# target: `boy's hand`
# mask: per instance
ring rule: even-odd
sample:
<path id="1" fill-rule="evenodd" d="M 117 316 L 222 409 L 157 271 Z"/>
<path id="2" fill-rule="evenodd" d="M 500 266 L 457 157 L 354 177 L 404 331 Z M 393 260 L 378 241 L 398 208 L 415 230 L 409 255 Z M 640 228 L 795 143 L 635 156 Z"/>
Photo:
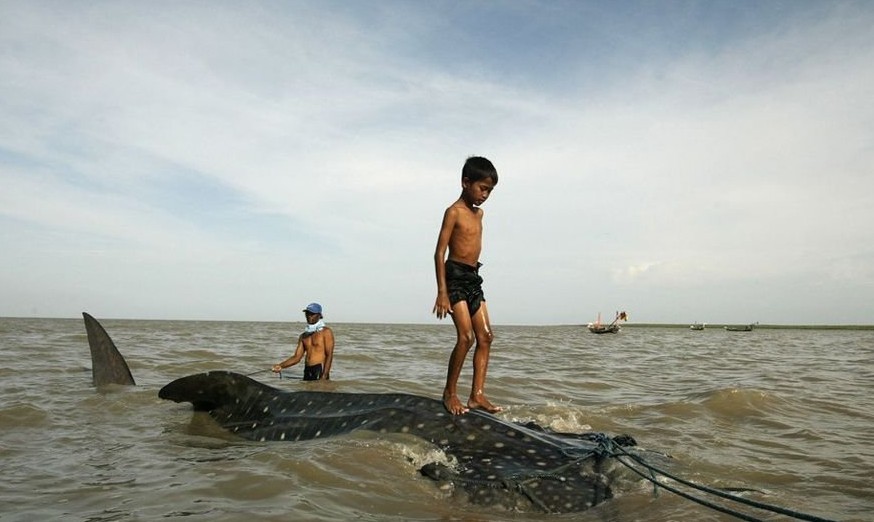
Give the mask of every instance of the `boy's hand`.
<path id="1" fill-rule="evenodd" d="M 438 295 L 431 313 L 435 313 L 438 319 L 444 319 L 447 315 L 452 314 L 452 310 L 449 302 L 448 297 Z"/>

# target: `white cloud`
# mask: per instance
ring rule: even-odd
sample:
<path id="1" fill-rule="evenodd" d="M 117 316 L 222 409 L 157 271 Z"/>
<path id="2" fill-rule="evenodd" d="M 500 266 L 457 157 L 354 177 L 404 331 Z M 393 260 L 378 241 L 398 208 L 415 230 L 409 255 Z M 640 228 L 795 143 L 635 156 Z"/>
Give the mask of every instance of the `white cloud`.
<path id="1" fill-rule="evenodd" d="M 487 41 L 492 32 L 470 33 L 459 20 L 410 2 L 366 13 L 349 4 L 327 12 L 316 6 L 201 7 L 180 3 L 162 14 L 132 3 L 71 9 L 61 4 L 27 3 L 0 6 L 0 160 L 2 249 L 20 252 L 0 265 L 15 276 L 0 280 L 16 297 L 0 306 L 0 315 L 28 315 L 34 306 L 50 315 L 72 315 L 99 290 L 30 274 L 14 262 L 26 259 L 43 272 L 111 273 L 124 294 L 111 297 L 119 315 L 283 319 L 278 309 L 323 291 L 338 316 L 347 320 L 426 321 L 434 293 L 431 258 L 441 212 L 458 194 L 461 162 L 469 154 L 483 154 L 494 160 L 502 179 L 487 205 L 484 259 L 494 321 L 529 322 L 529 300 L 554 302 L 553 322 L 571 322 L 622 299 L 639 320 L 670 321 L 699 295 L 719 296 L 727 286 L 764 291 L 759 298 L 778 303 L 792 286 L 819 289 L 808 305 L 761 321 L 803 322 L 821 319 L 830 281 L 838 281 L 847 301 L 871 294 L 871 192 L 872 94 L 870 9 L 843 7 L 770 19 L 773 27 L 750 27 L 719 40 L 690 40 L 681 46 L 656 25 L 636 34 L 633 19 L 589 9 L 586 21 L 611 20 L 614 54 L 564 27 L 579 13 L 547 10 L 526 17 L 517 5 L 501 13 L 550 31 L 549 39 L 526 33 L 525 48 L 513 53 L 514 39 Z M 736 320 L 741 304 L 727 294 L 724 303 L 714 300 L 711 322 Z M 51 304 L 47 284 L 63 287 L 71 299 Z M 48 233 L 65 252 L 53 258 L 53 242 L 33 241 L 33 232 Z M 387 318 L 377 302 L 385 298 L 399 310 Z M 471 17 L 501 6 L 478 6 L 460 13 Z M 561 55 L 563 62 L 547 67 L 539 57 Z M 855 322 L 867 322 L 872 310 L 861 308 Z M 263 303 L 241 312 L 237 302 Z"/>

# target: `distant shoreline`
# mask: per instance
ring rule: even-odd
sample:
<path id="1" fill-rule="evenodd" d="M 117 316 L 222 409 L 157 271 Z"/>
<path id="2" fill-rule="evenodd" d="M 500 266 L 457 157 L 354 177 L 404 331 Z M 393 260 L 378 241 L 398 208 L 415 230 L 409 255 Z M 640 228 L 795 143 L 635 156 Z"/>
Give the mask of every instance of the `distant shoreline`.
<path id="1" fill-rule="evenodd" d="M 874 330 L 874 325 L 850 324 L 773 324 L 754 323 L 754 330 L 836 330 L 859 331 Z M 254 320 L 240 319 L 236 320 L 214 319 L 140 319 L 108 317 L 99 319 L 103 321 L 184 322 L 202 322 L 206 323 L 219 322 L 259 323 L 270 324 L 278 323 L 295 324 L 304 324 L 304 321 L 284 320 Z M 693 323 L 626 323 L 621 323 L 622 329 L 646 328 L 687 329 Z M 388 322 L 375 322 L 339 321 L 330 323 L 334 325 L 353 324 L 378 324 L 404 326 L 443 326 L 452 327 L 452 322 L 430 323 L 400 322 L 396 323 Z M 526 327 L 546 328 L 555 327 L 586 328 L 586 324 L 536 324 L 494 323 L 493 326 Z M 82 321 L 81 317 L 54 317 L 0 316 L 0 320 L 61 320 Z M 726 326 L 731 327 L 745 326 L 751 323 L 704 323 L 705 330 L 716 330 L 723 331 Z"/>
<path id="2" fill-rule="evenodd" d="M 795 329 L 818 330 L 874 330 L 874 325 L 841 325 L 819 324 L 760 324 L 754 324 L 754 330 L 767 329 Z M 690 323 L 623 323 L 622 328 L 648 327 L 659 328 L 682 328 L 689 329 Z M 722 330 L 726 327 L 731 327 L 744 326 L 751 323 L 705 323 L 705 329 L 713 329 Z"/>

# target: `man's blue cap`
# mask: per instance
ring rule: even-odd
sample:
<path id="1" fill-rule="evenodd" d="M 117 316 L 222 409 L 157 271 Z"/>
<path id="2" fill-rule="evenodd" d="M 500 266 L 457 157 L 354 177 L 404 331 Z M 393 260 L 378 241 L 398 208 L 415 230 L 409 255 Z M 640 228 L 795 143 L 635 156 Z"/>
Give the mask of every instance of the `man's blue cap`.
<path id="1" fill-rule="evenodd" d="M 322 314 L 322 306 L 318 303 L 313 302 L 313 303 L 308 304 L 306 308 L 302 311 L 306 312 L 309 312 L 315 314 Z"/>

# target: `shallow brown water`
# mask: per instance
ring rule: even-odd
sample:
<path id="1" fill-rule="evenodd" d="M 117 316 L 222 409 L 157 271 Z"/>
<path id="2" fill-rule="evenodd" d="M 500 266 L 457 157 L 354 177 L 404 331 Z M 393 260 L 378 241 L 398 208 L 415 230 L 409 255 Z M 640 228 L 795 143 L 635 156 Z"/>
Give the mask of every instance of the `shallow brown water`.
<path id="1" fill-rule="evenodd" d="M 423 441 L 407 437 L 380 437 L 365 433 L 319 441 L 259 443 L 239 441 L 187 406 L 159 400 L 156 392 L 172 379 L 206 370 L 225 369 L 246 373 L 278 388 L 357 392 L 402 392 L 438 397 L 454 332 L 450 326 L 334 324 L 338 345 L 331 383 L 302 383 L 296 368 L 281 380 L 262 369 L 286 356 L 301 324 L 224 322 L 101 320 L 131 367 L 138 386 L 96 389 L 91 385 L 90 358 L 83 321 L 70 319 L 4 319 L 0 319 L 0 347 L 5 362 L 0 370 L 0 442 L 4 479 L 0 484 L 0 520 L 151 520 L 164 518 L 194 520 L 581 520 L 604 521 L 735 520 L 661 489 L 657 496 L 644 480 L 627 481 L 614 499 L 583 514 L 555 515 L 509 512 L 471 505 L 417 474 L 421 464 L 446 457 Z M 747 333 L 628 326 L 618 335 L 595 336 L 578 327 L 497 327 L 488 384 L 490 398 L 505 406 L 504 419 L 536 422 L 565 432 L 591 430 L 632 435 L 643 448 L 670 454 L 671 472 L 704 485 L 753 489 L 746 497 L 835 520 L 871 520 L 874 506 L 874 332 L 833 330 L 759 330 Z M 470 382 L 469 365 L 462 374 L 462 386 Z M 764 520 L 788 520 L 758 512 Z"/>

